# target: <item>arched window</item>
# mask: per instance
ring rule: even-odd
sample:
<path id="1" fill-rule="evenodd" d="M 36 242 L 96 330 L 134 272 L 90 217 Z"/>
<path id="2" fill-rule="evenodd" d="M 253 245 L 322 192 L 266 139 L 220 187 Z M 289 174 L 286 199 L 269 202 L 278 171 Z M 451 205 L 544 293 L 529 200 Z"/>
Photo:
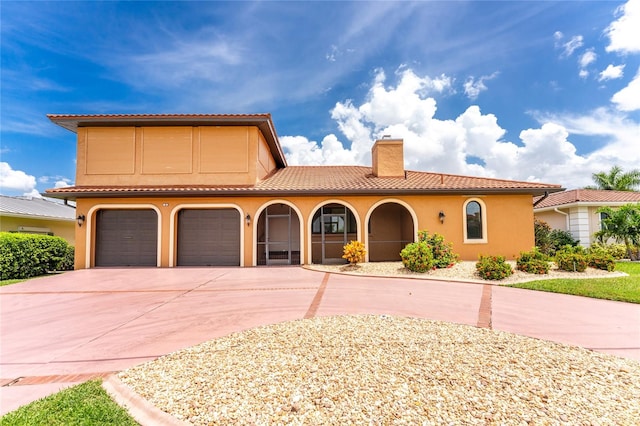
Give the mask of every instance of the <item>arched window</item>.
<path id="1" fill-rule="evenodd" d="M 472 199 L 465 202 L 464 209 L 465 225 L 464 223 L 465 242 L 472 243 L 482 243 L 486 242 L 486 213 L 484 203 L 480 200 L 476 199 Z"/>

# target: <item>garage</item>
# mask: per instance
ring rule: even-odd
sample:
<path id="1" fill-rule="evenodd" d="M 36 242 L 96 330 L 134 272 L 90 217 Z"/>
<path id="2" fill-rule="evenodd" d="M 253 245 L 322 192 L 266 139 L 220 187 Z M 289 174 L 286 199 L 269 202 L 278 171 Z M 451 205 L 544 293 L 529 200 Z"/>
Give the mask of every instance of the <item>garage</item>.
<path id="1" fill-rule="evenodd" d="M 178 212 L 177 259 L 177 266 L 240 266 L 240 213 L 235 209 L 184 209 Z"/>
<path id="2" fill-rule="evenodd" d="M 138 210 L 107 210 L 99 210 L 96 215 L 96 231 L 95 266 L 101 267 L 112 266 L 157 266 L 158 224 L 158 217 L 156 212 L 150 209 Z"/>

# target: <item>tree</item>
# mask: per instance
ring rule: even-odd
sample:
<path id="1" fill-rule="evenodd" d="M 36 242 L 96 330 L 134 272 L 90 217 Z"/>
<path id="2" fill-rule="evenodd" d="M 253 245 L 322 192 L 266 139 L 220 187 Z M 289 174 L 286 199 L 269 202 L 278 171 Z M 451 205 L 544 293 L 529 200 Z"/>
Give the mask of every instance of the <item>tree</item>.
<path id="1" fill-rule="evenodd" d="M 635 169 L 625 173 L 619 166 L 613 166 L 609 172 L 601 172 L 592 174 L 592 178 L 596 185 L 587 187 L 587 189 L 615 190 L 622 191 L 634 191 L 636 187 L 640 186 L 640 170 Z"/>
<path id="2" fill-rule="evenodd" d="M 635 204 L 631 203 L 622 206 L 616 209 L 609 207 L 601 207 L 598 212 L 607 214 L 602 218 L 602 230 L 597 232 L 595 236 L 603 242 L 609 238 L 614 238 L 616 241 L 624 243 L 627 249 L 627 256 L 634 261 L 638 256 L 638 246 L 640 246 L 640 203 Z"/>

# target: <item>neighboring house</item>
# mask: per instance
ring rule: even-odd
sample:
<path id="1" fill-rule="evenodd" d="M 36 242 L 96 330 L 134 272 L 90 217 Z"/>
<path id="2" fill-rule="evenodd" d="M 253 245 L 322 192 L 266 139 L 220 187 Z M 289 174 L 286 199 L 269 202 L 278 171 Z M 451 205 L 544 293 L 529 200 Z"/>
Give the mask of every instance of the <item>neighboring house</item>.
<path id="1" fill-rule="evenodd" d="M 60 236 L 73 246 L 75 239 L 75 208 L 55 201 L 34 197 L 13 197 L 0 195 L 0 231 L 50 235 Z"/>
<path id="2" fill-rule="evenodd" d="M 404 170 L 403 140 L 385 139 L 377 141 L 372 149 L 372 166 L 288 166 L 269 114 L 235 115 L 165 114 L 157 115 L 48 115 L 51 121 L 77 134 L 77 186 L 46 190 L 49 196 L 77 201 L 77 215 L 83 219 L 76 228 L 76 269 L 103 266 L 155 266 L 160 267 L 225 265 L 243 266 L 345 262 L 341 258 L 343 245 L 354 239 L 365 243 L 368 261 L 400 260 L 399 252 L 406 244 L 415 240 L 418 229 L 442 234 L 462 259 L 476 260 L 479 254 L 504 255 L 511 258 L 534 245 L 533 220 L 533 197 L 563 189 L 558 185 L 483 178 Z"/>
<path id="3" fill-rule="evenodd" d="M 536 200 L 537 204 L 534 208 L 535 217 L 548 223 L 554 229 L 569 231 L 575 239 L 579 240 L 580 244 L 588 248 L 595 239 L 594 234 L 601 229 L 602 215 L 596 211 L 601 207 L 608 206 L 614 208 L 630 203 L 640 203 L 640 192 L 584 189 L 575 189 L 567 191 L 552 193 L 545 199 Z"/>

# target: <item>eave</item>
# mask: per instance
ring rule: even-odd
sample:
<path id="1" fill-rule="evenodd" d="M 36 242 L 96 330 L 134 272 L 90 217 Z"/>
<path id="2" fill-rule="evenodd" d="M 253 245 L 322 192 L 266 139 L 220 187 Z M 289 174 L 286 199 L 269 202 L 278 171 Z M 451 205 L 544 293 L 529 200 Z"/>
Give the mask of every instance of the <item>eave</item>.
<path id="1" fill-rule="evenodd" d="M 538 196 L 543 194 L 546 189 L 536 188 L 511 188 L 507 189 L 485 188 L 448 188 L 426 189 L 338 189 L 334 190 L 318 189 L 257 189 L 252 187 L 240 188 L 173 188 L 124 188 L 120 190 L 106 190 L 75 187 L 47 191 L 47 196 L 60 199 L 75 200 L 81 198 L 107 198 L 170 197 L 244 197 L 267 196 L 273 197 L 294 196 L 300 197 L 309 196 L 331 196 L 342 195 L 355 196 L 376 195 L 387 196 L 410 195 L 447 195 L 476 196 L 501 194 Z"/>

